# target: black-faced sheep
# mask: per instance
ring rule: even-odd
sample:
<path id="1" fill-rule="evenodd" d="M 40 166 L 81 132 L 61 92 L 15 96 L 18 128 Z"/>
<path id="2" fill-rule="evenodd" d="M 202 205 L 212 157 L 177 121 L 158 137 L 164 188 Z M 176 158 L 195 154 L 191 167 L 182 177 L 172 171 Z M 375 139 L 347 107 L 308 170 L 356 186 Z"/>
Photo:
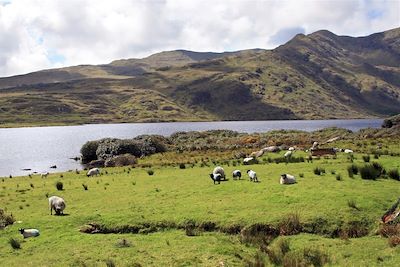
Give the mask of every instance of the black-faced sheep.
<path id="1" fill-rule="evenodd" d="M 241 171 L 239 170 L 234 170 L 232 173 L 232 175 L 234 180 L 239 179 L 240 181 L 241 175 Z"/>
<path id="2" fill-rule="evenodd" d="M 257 182 L 258 182 L 258 178 L 256 172 L 252 170 L 247 170 L 247 173 L 249 177 L 250 181 Z"/>
<path id="3" fill-rule="evenodd" d="M 19 231 L 23 236 L 24 238 L 35 237 L 39 236 L 40 235 L 39 230 L 35 229 L 25 229 L 21 228 L 23 229 L 19 229 Z"/>
<path id="4" fill-rule="evenodd" d="M 212 173 L 211 172 L 210 177 L 213 181 L 215 185 L 216 183 L 220 184 L 222 178 L 221 174 L 217 173 L 217 174 Z"/>
<path id="5" fill-rule="evenodd" d="M 296 180 L 294 176 L 289 174 L 282 174 L 280 178 L 280 184 L 295 184 L 296 182 Z"/>
<path id="6" fill-rule="evenodd" d="M 55 211 L 56 215 L 60 215 L 63 214 L 63 210 L 65 209 L 66 205 L 65 201 L 63 198 L 56 196 L 52 196 L 47 200 L 49 200 L 49 204 L 51 215 L 53 210 Z"/>
<path id="7" fill-rule="evenodd" d="M 223 168 L 219 166 L 218 166 L 214 168 L 213 173 L 214 174 L 219 174 L 221 175 L 221 179 L 226 180 L 226 178 L 225 173 Z"/>
<path id="8" fill-rule="evenodd" d="M 90 169 L 87 173 L 87 177 L 100 175 L 100 169 L 98 168 L 94 168 Z"/>

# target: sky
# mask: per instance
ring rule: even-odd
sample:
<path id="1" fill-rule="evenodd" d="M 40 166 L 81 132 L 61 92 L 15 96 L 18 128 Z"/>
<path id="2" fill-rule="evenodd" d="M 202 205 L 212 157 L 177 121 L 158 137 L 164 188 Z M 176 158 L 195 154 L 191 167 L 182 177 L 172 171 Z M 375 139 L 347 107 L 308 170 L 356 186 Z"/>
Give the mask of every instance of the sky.
<path id="1" fill-rule="evenodd" d="M 124 58 L 141 58 L 157 52 L 178 49 L 221 52 L 255 48 L 273 48 L 284 43 L 298 33 L 308 34 L 318 30 L 325 29 L 339 35 L 362 36 L 395 28 L 400 26 L 400 0 L 146 0 L 0 0 L 0 77 L 22 74 L 44 69 L 83 64 L 102 64 Z"/>

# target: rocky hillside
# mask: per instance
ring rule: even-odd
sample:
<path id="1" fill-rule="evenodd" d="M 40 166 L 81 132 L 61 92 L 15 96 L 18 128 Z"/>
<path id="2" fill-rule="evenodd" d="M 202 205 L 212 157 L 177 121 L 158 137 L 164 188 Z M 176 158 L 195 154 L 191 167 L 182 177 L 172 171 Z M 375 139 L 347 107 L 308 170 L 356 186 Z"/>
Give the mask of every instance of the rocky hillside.
<path id="1" fill-rule="evenodd" d="M 363 37 L 338 36 L 328 31 L 320 31 L 307 35 L 299 34 L 287 43 L 273 50 L 258 49 L 227 53 L 204 53 L 181 50 L 159 53 L 143 59 L 118 60 L 109 64 L 93 66 L 79 66 L 43 71 L 0 79 L 0 122 L 3 126 L 116 122 L 233 120 L 308 119 L 385 117 L 400 112 L 400 28 Z"/>

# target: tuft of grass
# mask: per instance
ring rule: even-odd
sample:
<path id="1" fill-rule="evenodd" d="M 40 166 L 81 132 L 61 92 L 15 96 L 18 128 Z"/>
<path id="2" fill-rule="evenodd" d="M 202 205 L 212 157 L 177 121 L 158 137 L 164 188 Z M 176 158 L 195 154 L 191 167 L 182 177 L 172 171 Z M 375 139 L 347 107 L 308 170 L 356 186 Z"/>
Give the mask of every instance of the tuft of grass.
<path id="1" fill-rule="evenodd" d="M 337 174 L 336 177 L 337 182 L 338 181 L 342 181 L 343 180 L 340 174 Z"/>
<path id="2" fill-rule="evenodd" d="M 185 169 L 186 167 L 184 163 L 180 163 L 179 166 L 180 169 Z"/>
<path id="3" fill-rule="evenodd" d="M 362 157 L 363 161 L 367 163 L 370 162 L 370 155 L 363 155 Z"/>
<path id="4" fill-rule="evenodd" d="M 361 167 L 360 168 L 360 174 L 362 179 L 371 180 L 375 180 L 380 177 L 382 171 L 376 168 L 379 168 L 379 165 L 374 166 L 373 164 L 368 164 Z"/>
<path id="5" fill-rule="evenodd" d="M 122 239 L 118 241 L 116 245 L 118 248 L 123 248 L 130 247 L 131 245 L 131 243 L 126 239 Z"/>
<path id="6" fill-rule="evenodd" d="M 86 184 L 82 184 L 83 187 L 86 192 L 88 189 L 88 185 Z"/>
<path id="7" fill-rule="evenodd" d="M 397 236 L 393 236 L 388 239 L 389 246 L 391 247 L 395 247 L 399 245 L 400 245 L 400 235 L 395 235 Z"/>
<path id="8" fill-rule="evenodd" d="M 398 170 L 396 169 L 392 169 L 388 171 L 388 175 L 390 178 L 395 180 L 400 181 L 400 175 Z"/>
<path id="9" fill-rule="evenodd" d="M 320 175 L 325 173 L 325 169 L 320 167 L 316 167 L 316 169 L 315 167 L 313 171 L 315 173 L 313 174 Z"/>
<path id="10" fill-rule="evenodd" d="M 114 261 L 115 260 L 110 259 L 107 259 L 106 262 L 105 261 L 107 267 L 115 267 L 116 265 Z"/>
<path id="11" fill-rule="evenodd" d="M 359 170 L 358 166 L 354 164 L 351 165 L 347 167 L 348 174 L 350 178 L 353 178 L 353 176 L 358 174 Z"/>
<path id="12" fill-rule="evenodd" d="M 356 210 L 360 210 L 357 206 L 357 204 L 355 200 L 351 199 L 347 201 L 347 203 L 348 207 L 349 207 Z"/>
<path id="13" fill-rule="evenodd" d="M 59 181 L 57 183 L 56 181 L 55 187 L 56 185 L 56 189 L 59 191 L 62 191 L 63 189 L 63 183 Z"/>
<path id="14" fill-rule="evenodd" d="M 154 171 L 152 169 L 148 169 L 150 170 L 147 170 L 148 175 L 150 176 L 154 175 Z"/>
<path id="15" fill-rule="evenodd" d="M 302 225 L 300 221 L 300 215 L 297 213 L 292 213 L 287 215 L 282 219 L 278 225 L 279 231 L 281 235 L 294 235 L 300 233 L 302 229 Z"/>
<path id="16" fill-rule="evenodd" d="M 299 177 L 302 178 L 304 178 L 304 173 L 299 173 Z"/>
<path id="17" fill-rule="evenodd" d="M 10 238 L 9 241 L 9 243 L 13 249 L 21 249 L 21 245 L 19 241 L 18 240 L 14 238 Z"/>

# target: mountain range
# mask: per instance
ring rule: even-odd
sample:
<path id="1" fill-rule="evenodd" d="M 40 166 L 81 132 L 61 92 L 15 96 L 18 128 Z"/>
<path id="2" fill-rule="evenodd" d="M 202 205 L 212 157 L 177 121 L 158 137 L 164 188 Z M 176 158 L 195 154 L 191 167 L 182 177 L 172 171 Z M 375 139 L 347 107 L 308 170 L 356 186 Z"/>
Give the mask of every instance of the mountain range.
<path id="1" fill-rule="evenodd" d="M 101 65 L 84 65 L 39 71 L 23 75 L 0 78 L 0 126 L 39 125 L 124 122 L 195 121 L 230 120 L 324 119 L 339 119 L 384 117 L 400 113 L 400 27 L 391 30 L 362 37 L 339 36 L 324 29 L 307 35 L 299 34 L 285 44 L 272 50 L 254 49 L 232 52 L 219 53 L 178 50 L 158 53 L 142 59 L 124 59 Z"/>

